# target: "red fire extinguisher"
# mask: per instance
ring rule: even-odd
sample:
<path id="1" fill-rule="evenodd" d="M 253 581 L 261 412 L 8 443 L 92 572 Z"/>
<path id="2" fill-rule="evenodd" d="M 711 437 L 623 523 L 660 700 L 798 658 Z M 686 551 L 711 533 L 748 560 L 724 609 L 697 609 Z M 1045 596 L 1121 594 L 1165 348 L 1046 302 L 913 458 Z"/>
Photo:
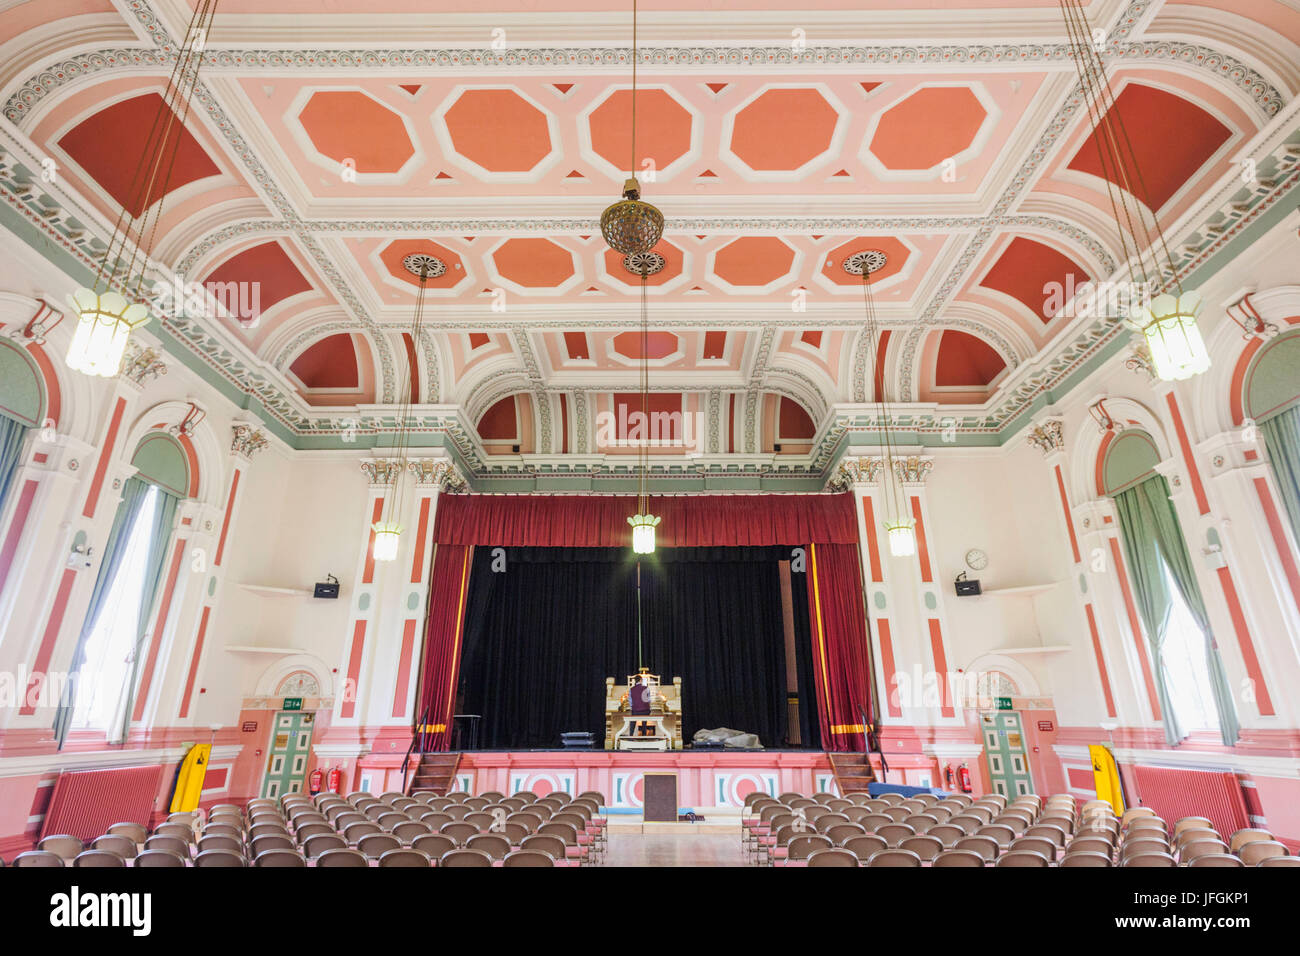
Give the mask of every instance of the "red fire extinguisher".
<path id="1" fill-rule="evenodd" d="M 309 791 L 313 796 L 321 792 L 324 776 L 321 770 L 318 766 L 317 768 L 313 770 L 309 776 Z"/>
<path id="2" fill-rule="evenodd" d="M 330 791 L 336 793 L 340 793 L 341 778 L 341 774 L 338 766 L 330 769 L 328 774 L 327 785 Z"/>
<path id="3" fill-rule="evenodd" d="M 957 773 L 961 792 L 966 793 L 972 792 L 972 782 L 970 772 L 966 763 L 962 763 L 959 767 Z"/>
<path id="4" fill-rule="evenodd" d="M 954 773 L 951 763 L 944 766 L 944 774 L 948 790 L 952 790 L 954 786 Z"/>

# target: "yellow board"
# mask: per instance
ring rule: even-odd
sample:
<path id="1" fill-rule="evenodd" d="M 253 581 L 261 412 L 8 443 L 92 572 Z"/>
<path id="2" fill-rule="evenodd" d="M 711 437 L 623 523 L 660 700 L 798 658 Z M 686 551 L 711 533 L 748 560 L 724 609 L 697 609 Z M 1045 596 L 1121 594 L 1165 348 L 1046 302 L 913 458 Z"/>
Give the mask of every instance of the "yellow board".
<path id="1" fill-rule="evenodd" d="M 1125 810 L 1118 767 L 1109 748 L 1103 745 L 1089 745 L 1089 751 L 1093 769 L 1097 798 L 1109 802 L 1117 816 L 1122 816 Z"/>
<path id="2" fill-rule="evenodd" d="M 170 812 L 186 812 L 198 809 L 212 744 L 199 744 L 191 747 L 183 762 L 177 780 L 176 788 L 170 808 Z"/>

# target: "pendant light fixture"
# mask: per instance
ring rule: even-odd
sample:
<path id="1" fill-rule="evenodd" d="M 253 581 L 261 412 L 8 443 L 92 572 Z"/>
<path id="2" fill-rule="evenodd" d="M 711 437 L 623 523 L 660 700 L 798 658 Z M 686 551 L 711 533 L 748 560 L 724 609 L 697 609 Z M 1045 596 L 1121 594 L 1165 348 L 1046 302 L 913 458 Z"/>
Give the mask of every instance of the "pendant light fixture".
<path id="1" fill-rule="evenodd" d="M 412 346 L 399 406 L 398 430 L 395 445 L 397 466 L 392 491 L 386 496 L 384 517 L 372 525 L 373 538 L 372 555 L 375 561 L 392 561 L 397 558 L 403 528 L 400 522 L 404 499 L 404 478 L 407 467 L 410 431 L 409 423 L 414 399 L 411 393 L 414 374 L 415 351 L 422 337 L 425 286 L 429 278 L 436 278 L 446 273 L 446 267 L 442 260 L 428 254 L 414 253 L 404 257 L 403 266 L 419 281 L 414 315 L 411 328 Z"/>
<path id="2" fill-rule="evenodd" d="M 883 377 L 879 368 L 881 345 L 881 337 L 871 290 L 870 275 L 887 265 L 887 255 L 879 250 L 871 249 L 855 253 L 843 262 L 845 272 L 861 276 L 867 336 L 869 340 L 872 358 L 872 387 L 876 394 L 877 414 L 883 451 L 884 528 L 891 555 L 898 557 L 906 557 L 916 554 L 915 521 L 906 513 L 904 497 L 900 489 L 896 490 L 893 443 Z"/>
<path id="3" fill-rule="evenodd" d="M 141 292 L 191 102 L 198 80 L 199 70 L 218 0 L 198 0 L 151 128 L 141 147 L 140 159 L 92 285 L 73 292 L 67 299 L 79 319 L 65 361 L 70 368 L 88 375 L 112 378 L 118 374 L 131 332 L 149 322 L 150 314 Z M 104 143 L 104 150 L 120 150 L 122 144 Z"/>
<path id="4" fill-rule="evenodd" d="M 662 519 L 650 514 L 648 496 L 649 438 L 648 391 L 648 324 L 647 277 L 661 270 L 665 263 L 661 255 L 652 251 L 662 236 L 665 218 L 657 208 L 641 200 L 637 172 L 636 133 L 637 75 L 639 53 L 637 38 L 637 0 L 633 0 L 631 128 L 630 174 L 624 185 L 623 199 L 607 208 L 601 216 L 601 232 L 610 247 L 624 256 L 624 268 L 640 277 L 640 305 L 641 339 L 640 380 L 642 439 L 639 453 L 637 513 L 627 519 L 632 528 L 632 546 L 635 554 L 649 554 L 655 551 L 656 529 Z"/>
<path id="5" fill-rule="evenodd" d="M 1064 17 L 1071 55 L 1074 60 L 1098 153 L 1101 175 L 1106 184 L 1124 261 L 1129 263 L 1131 288 L 1141 281 L 1141 305 L 1131 304 L 1125 322 L 1144 337 L 1157 377 L 1165 381 L 1183 380 L 1208 370 L 1211 360 L 1196 319 L 1202 303 L 1198 292 L 1184 290 L 1140 169 L 1135 152 L 1106 75 L 1104 63 L 1080 0 L 1058 0 Z M 1177 142 L 1171 142 L 1168 148 L 1177 149 Z"/>

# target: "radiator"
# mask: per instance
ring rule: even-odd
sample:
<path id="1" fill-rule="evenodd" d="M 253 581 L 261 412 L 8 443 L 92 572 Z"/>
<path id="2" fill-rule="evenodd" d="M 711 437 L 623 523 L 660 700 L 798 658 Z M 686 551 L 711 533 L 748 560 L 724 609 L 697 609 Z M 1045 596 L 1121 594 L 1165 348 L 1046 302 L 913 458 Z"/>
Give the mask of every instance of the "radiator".
<path id="1" fill-rule="evenodd" d="M 148 826 L 164 768 L 159 765 L 61 773 L 54 786 L 41 831 L 41 837 L 57 834 L 70 834 L 86 842 L 103 835 L 113 823 L 132 822 Z"/>
<path id="2" fill-rule="evenodd" d="M 1242 790 L 1235 773 L 1138 766 L 1133 766 L 1132 771 L 1138 788 L 1141 805 L 1149 807 L 1168 822 L 1171 830 L 1178 819 L 1191 816 L 1200 816 L 1210 819 L 1225 842 L 1237 830 L 1250 826 Z"/>

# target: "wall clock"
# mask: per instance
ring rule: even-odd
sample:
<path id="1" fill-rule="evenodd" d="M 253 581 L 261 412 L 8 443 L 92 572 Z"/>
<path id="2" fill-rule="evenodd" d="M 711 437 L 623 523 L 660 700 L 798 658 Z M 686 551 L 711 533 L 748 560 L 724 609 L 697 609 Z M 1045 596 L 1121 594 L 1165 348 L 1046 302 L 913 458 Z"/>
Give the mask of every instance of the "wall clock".
<path id="1" fill-rule="evenodd" d="M 980 571 L 984 569 L 988 566 L 988 557 L 986 553 L 981 550 L 976 548 L 968 551 L 965 556 L 965 560 L 968 567 L 976 571 Z"/>

